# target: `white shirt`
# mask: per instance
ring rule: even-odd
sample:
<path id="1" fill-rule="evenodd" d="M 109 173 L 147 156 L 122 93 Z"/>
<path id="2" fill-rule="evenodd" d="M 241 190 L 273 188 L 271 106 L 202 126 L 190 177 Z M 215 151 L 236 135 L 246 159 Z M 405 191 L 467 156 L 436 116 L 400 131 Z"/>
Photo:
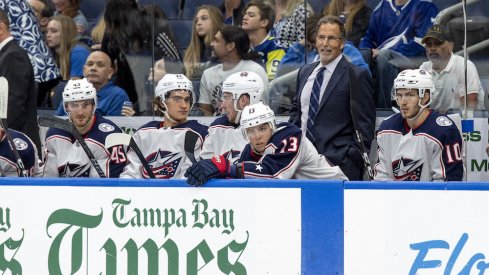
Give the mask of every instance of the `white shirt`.
<path id="1" fill-rule="evenodd" d="M 453 53 L 446 67 L 439 73 L 433 70 L 431 61 L 425 62 L 420 66 L 420 68 L 430 73 L 434 82 L 435 86 L 430 107 L 431 108 L 441 113 L 445 113 L 450 109 L 461 109 L 460 98 L 465 95 L 464 62 L 464 58 Z M 475 66 L 469 59 L 467 62 L 467 80 L 468 94 L 478 93 L 477 109 L 484 109 L 484 92 Z"/>
<path id="2" fill-rule="evenodd" d="M 305 134 L 307 128 L 307 124 L 310 100 L 311 95 L 314 82 L 316 78 L 317 74 L 321 67 L 325 67 L 323 81 L 321 85 L 319 101 L 320 105 L 325 90 L 333 73 L 337 66 L 343 55 L 339 55 L 336 59 L 324 66 L 320 62 L 313 71 L 308 78 L 302 90 L 301 96 L 300 101 L 301 99 L 301 128 Z"/>

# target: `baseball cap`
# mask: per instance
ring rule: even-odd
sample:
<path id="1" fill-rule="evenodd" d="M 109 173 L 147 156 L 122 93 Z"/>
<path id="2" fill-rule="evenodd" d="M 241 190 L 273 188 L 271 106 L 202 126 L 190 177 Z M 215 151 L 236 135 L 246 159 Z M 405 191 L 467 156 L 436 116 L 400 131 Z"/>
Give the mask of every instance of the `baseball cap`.
<path id="1" fill-rule="evenodd" d="M 429 37 L 434 38 L 440 41 L 441 42 L 448 41 L 446 40 L 450 41 L 450 38 L 445 28 L 442 26 L 438 24 L 436 24 L 431 27 L 430 28 L 424 37 L 421 42 L 422 43 L 424 44 Z"/>

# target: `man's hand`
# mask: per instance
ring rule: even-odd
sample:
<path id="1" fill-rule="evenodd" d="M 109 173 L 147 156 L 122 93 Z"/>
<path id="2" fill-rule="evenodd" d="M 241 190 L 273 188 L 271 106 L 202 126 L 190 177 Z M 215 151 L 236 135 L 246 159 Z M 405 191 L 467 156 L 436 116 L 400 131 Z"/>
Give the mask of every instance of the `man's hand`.
<path id="1" fill-rule="evenodd" d="M 221 155 L 217 155 L 210 159 L 202 160 L 196 163 L 189 167 L 185 173 L 185 177 L 187 177 L 187 183 L 193 186 L 198 186 L 202 185 L 212 178 L 224 177 L 229 174 L 230 165 L 229 161 Z"/>

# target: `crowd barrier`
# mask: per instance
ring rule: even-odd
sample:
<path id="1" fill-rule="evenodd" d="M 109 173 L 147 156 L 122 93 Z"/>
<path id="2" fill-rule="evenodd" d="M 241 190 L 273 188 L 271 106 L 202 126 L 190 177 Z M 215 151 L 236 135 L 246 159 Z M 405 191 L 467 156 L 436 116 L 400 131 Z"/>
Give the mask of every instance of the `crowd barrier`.
<path id="1" fill-rule="evenodd" d="M 489 210 L 489 182 L 471 183 L 412 183 L 348 182 L 309 180 L 211 180 L 203 187 L 190 187 L 182 180 L 66 179 L 34 179 L 7 178 L 0 180 L 0 270 L 5 274 L 229 274 L 324 275 L 335 274 L 483 274 L 488 267 L 486 256 L 488 244 L 486 235 L 489 229 L 485 216 Z"/>

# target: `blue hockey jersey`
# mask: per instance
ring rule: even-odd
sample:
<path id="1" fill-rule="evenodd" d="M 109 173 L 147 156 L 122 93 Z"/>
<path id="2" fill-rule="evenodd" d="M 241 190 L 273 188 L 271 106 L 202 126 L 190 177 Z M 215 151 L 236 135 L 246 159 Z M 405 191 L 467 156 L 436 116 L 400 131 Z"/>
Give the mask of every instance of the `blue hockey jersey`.
<path id="1" fill-rule="evenodd" d="M 425 51 L 421 41 L 429 28 L 431 27 L 438 12 L 437 7 L 429 0 L 411 0 L 402 6 L 395 6 L 395 0 L 382 0 L 374 10 L 372 14 L 366 34 L 360 41 L 359 48 L 384 49 L 390 49 L 399 53 L 405 56 L 416 56 L 423 55 Z"/>

